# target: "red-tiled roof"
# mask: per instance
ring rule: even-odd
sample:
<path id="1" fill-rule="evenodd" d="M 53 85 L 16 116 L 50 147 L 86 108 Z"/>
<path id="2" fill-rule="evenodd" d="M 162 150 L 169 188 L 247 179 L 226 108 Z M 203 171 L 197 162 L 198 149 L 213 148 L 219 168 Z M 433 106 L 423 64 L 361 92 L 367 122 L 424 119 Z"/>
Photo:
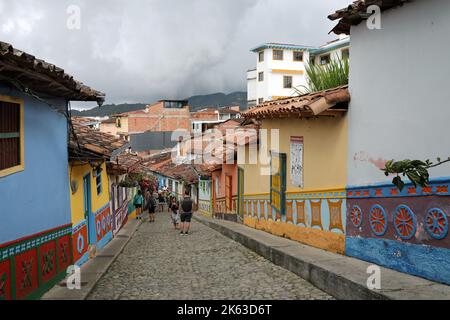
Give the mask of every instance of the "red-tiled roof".
<path id="1" fill-rule="evenodd" d="M 65 73 L 63 69 L 58 67 L 43 60 L 38 59 L 34 56 L 14 48 L 10 43 L 0 42 L 0 68 L 2 77 L 38 94 L 43 94 L 51 96 L 64 98 L 75 101 L 96 101 L 100 104 L 104 103 L 105 94 L 95 90 L 77 81 L 70 75 Z M 20 77 L 16 76 L 20 73 Z"/>
<path id="2" fill-rule="evenodd" d="M 352 25 L 357 25 L 368 18 L 367 8 L 372 5 L 376 5 L 380 7 L 381 11 L 385 11 L 395 7 L 400 6 L 407 2 L 411 2 L 411 0 L 358 0 L 351 3 L 348 7 L 338 10 L 334 13 L 328 16 L 329 19 L 334 21 L 340 19 L 339 23 L 329 32 L 333 32 L 337 34 L 350 34 L 350 29 Z"/>
<path id="3" fill-rule="evenodd" d="M 115 153 L 120 154 L 129 144 L 128 142 L 115 136 L 95 130 L 85 125 L 80 121 L 72 118 L 73 130 L 70 135 L 69 148 L 69 153 L 72 158 L 80 158 L 88 156 L 99 157 L 107 159 L 111 158 Z"/>
<path id="4" fill-rule="evenodd" d="M 142 167 L 141 162 L 142 164 L 143 159 L 137 155 L 131 153 L 125 152 L 126 153 L 119 154 L 114 161 L 109 162 L 108 165 L 108 170 L 115 170 L 119 171 L 123 173 L 134 172 L 138 172 L 142 171 Z"/>
<path id="5" fill-rule="evenodd" d="M 320 115 L 328 115 L 346 111 L 348 102 L 350 101 L 350 96 L 347 85 L 339 87 L 308 94 L 300 96 L 287 98 L 264 102 L 264 103 L 254 107 L 241 115 L 245 118 L 251 118 L 256 119 L 280 117 L 310 117 Z M 337 110 L 332 108 L 338 104 L 343 106 Z"/>

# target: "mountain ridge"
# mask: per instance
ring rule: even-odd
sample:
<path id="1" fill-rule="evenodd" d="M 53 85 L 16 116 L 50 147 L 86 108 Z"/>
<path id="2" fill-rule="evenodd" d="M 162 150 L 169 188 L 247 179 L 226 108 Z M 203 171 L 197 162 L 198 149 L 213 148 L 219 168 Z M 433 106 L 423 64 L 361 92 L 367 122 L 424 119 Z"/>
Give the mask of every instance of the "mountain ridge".
<path id="1" fill-rule="evenodd" d="M 247 109 L 247 92 L 239 91 L 238 91 L 227 94 L 221 92 L 210 94 L 193 96 L 185 99 L 189 101 L 190 111 L 194 112 L 206 107 L 217 108 L 234 105 L 239 105 L 243 111 Z M 103 117 L 115 114 L 139 110 L 144 109 L 149 103 L 124 103 L 122 104 L 108 104 L 101 107 L 96 107 L 92 109 L 80 111 L 78 110 L 72 109 L 72 116 L 97 117 Z"/>

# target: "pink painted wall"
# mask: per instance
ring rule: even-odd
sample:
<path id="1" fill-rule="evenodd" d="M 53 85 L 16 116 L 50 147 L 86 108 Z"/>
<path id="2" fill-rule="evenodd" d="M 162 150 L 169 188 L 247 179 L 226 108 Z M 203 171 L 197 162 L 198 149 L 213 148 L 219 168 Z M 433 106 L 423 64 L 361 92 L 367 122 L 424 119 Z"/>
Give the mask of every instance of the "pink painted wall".
<path id="1" fill-rule="evenodd" d="M 216 171 L 212 173 L 213 181 L 214 184 L 216 179 L 219 179 L 218 185 L 218 189 L 216 192 L 216 197 L 219 198 L 223 198 L 225 197 L 225 193 L 226 177 L 228 175 L 232 177 L 232 192 L 233 196 L 237 195 L 237 164 L 223 164 L 222 166 L 222 170 L 220 171 Z"/>

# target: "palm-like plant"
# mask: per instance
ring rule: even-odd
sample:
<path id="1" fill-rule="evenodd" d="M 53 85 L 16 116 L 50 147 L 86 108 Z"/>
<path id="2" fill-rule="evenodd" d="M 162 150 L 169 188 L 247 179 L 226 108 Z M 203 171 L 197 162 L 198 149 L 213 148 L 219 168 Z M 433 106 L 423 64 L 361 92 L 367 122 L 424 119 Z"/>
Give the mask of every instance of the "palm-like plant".
<path id="1" fill-rule="evenodd" d="M 325 65 L 306 64 L 306 68 L 307 80 L 308 86 L 300 86 L 294 89 L 297 94 L 301 95 L 315 92 L 338 87 L 344 85 L 348 84 L 349 68 L 349 64 L 348 59 L 339 59 L 331 61 Z"/>

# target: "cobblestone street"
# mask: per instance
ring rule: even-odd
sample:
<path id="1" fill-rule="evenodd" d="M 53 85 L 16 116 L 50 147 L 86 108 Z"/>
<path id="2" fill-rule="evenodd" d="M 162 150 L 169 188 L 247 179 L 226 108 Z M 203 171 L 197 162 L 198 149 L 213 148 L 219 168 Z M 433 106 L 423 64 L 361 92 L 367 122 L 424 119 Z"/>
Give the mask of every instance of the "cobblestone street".
<path id="1" fill-rule="evenodd" d="M 275 265 L 239 244 L 194 220 L 190 236 L 183 236 L 170 225 L 168 213 L 158 213 L 156 223 L 150 224 L 145 220 L 125 249 L 91 293 L 88 299 L 266 299 L 332 299 L 331 297 L 304 280 L 290 272 Z"/>

